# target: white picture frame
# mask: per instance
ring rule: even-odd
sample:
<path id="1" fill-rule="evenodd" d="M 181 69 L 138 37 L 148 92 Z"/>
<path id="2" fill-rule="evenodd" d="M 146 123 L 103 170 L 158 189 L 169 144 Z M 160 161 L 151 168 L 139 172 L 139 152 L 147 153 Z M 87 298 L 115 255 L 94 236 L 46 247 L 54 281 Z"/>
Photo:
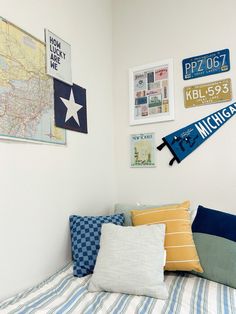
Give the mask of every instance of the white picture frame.
<path id="1" fill-rule="evenodd" d="M 173 59 L 168 59 L 150 64 L 134 67 L 129 70 L 129 114 L 130 116 L 129 121 L 130 125 L 137 125 L 149 123 L 154 123 L 174 120 L 174 98 L 173 75 Z"/>

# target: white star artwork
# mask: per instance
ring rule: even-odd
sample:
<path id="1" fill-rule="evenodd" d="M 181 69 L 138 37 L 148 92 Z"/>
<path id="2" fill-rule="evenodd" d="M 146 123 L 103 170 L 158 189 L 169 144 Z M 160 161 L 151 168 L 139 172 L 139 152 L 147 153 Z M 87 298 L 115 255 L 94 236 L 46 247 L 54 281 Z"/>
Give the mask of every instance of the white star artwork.
<path id="1" fill-rule="evenodd" d="M 74 131 L 88 134 L 87 115 L 86 90 L 86 89 L 78 85 L 73 83 L 73 87 L 61 81 L 54 79 L 54 104 L 55 124 L 57 127 Z"/>
<path id="2" fill-rule="evenodd" d="M 77 124 L 80 126 L 80 122 L 77 114 L 80 109 L 84 107 L 83 106 L 75 102 L 73 90 L 71 87 L 71 91 L 69 100 L 62 97 L 60 97 L 60 98 L 64 104 L 66 106 L 67 110 L 65 121 L 66 122 L 72 117 L 73 117 Z"/>

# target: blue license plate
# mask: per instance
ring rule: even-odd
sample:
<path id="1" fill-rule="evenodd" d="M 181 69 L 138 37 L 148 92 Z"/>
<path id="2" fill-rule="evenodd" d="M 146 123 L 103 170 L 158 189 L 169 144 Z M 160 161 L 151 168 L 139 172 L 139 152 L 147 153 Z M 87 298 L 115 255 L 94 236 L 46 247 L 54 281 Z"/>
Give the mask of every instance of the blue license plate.
<path id="1" fill-rule="evenodd" d="M 230 70 L 230 62 L 229 49 L 226 49 L 222 50 L 210 53 L 189 58 L 185 59 L 182 61 L 183 73 L 183 79 L 186 80 L 197 78 L 204 76 L 211 75 L 228 71 Z"/>

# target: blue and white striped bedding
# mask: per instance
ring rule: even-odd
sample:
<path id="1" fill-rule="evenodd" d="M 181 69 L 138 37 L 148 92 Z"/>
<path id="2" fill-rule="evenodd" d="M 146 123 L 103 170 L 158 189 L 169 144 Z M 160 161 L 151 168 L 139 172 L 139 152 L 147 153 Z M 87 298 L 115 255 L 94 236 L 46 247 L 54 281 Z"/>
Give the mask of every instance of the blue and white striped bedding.
<path id="1" fill-rule="evenodd" d="M 236 289 L 231 288 L 190 274 L 178 273 L 167 273 L 165 278 L 169 291 L 169 298 L 165 301 L 146 297 L 136 296 L 114 293 L 89 293 L 87 289 L 90 276 L 79 278 L 73 277 L 71 265 L 68 265 L 60 271 L 39 285 L 18 295 L 0 303 L 0 313 L 19 313 L 23 314 L 28 313 L 55 313 L 59 314 L 63 313 L 94 314 L 147 314 L 151 313 L 156 314 L 160 313 L 177 314 L 197 313 L 198 314 L 236 314 Z"/>

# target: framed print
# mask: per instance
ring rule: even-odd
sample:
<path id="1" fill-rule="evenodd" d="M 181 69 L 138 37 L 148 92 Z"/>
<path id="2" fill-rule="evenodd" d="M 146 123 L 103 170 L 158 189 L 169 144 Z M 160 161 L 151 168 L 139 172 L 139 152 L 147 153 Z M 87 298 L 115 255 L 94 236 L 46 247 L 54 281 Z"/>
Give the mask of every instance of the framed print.
<path id="1" fill-rule="evenodd" d="M 45 29 L 46 56 L 46 62 L 47 74 L 57 79 L 70 85 L 73 85 L 72 79 L 71 58 L 71 45 L 66 42 L 62 39 L 47 29 Z"/>
<path id="2" fill-rule="evenodd" d="M 174 120 L 174 103 L 173 80 L 173 59 L 168 59 L 152 64 L 136 67 L 129 70 L 129 74 L 130 110 L 130 125 L 134 125 Z"/>
<path id="3" fill-rule="evenodd" d="M 130 139 L 131 161 L 131 167 L 136 167 L 140 168 L 147 167 L 154 167 L 156 166 L 155 149 L 155 138 L 154 133 L 147 133 L 143 134 L 134 134 L 130 135 Z"/>

